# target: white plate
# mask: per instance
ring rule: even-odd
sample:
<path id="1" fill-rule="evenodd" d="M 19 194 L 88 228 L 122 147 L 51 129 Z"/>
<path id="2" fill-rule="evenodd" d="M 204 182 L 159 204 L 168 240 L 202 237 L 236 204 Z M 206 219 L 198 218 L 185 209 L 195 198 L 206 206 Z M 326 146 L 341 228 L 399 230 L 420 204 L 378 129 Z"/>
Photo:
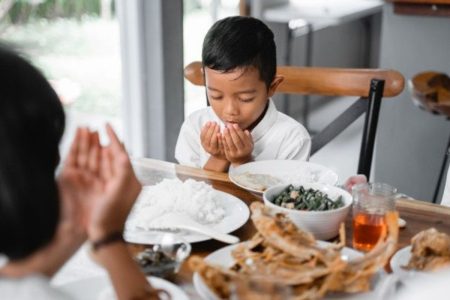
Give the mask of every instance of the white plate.
<path id="1" fill-rule="evenodd" d="M 419 277 L 425 279 L 433 276 L 433 272 L 425 272 L 413 270 L 407 270 L 401 267 L 407 265 L 411 257 L 411 250 L 412 246 L 410 245 L 397 251 L 393 256 L 390 261 L 390 265 L 392 270 L 394 274 L 398 275 L 405 284 L 408 284 L 411 279 Z"/>
<path id="2" fill-rule="evenodd" d="M 411 271 L 403 269 L 402 266 L 406 266 L 408 263 L 410 259 L 411 255 L 411 246 L 407 246 L 403 248 L 402 248 L 396 252 L 393 256 L 390 261 L 390 265 L 393 272 L 394 273 L 400 276 L 406 275 L 408 277 L 411 272 Z"/>
<path id="3" fill-rule="evenodd" d="M 234 248 L 240 244 L 236 245 L 230 245 L 213 252 L 204 259 L 209 263 L 210 263 L 227 268 L 233 265 L 234 261 L 231 254 Z M 220 300 L 209 288 L 204 282 L 199 274 L 196 272 L 193 276 L 193 282 L 196 290 L 204 300 Z M 340 299 L 363 300 L 376 299 L 376 291 L 371 291 L 372 292 L 354 294 L 338 293 L 328 295 L 323 299 Z M 343 258 L 350 260 L 363 256 L 362 252 L 346 247 L 341 250 Z M 374 284 L 377 285 L 384 273 L 380 271 L 376 277 L 375 275 Z M 323 241 L 318 241 L 319 246 L 325 246 L 331 243 Z"/>
<path id="4" fill-rule="evenodd" d="M 265 174 L 270 175 L 279 179 L 281 183 L 296 183 L 296 181 L 309 182 L 317 182 L 326 184 L 335 185 L 338 181 L 338 176 L 335 172 L 328 168 L 319 164 L 304 161 L 292 160 L 267 160 L 265 161 L 260 161 L 252 162 L 238 166 L 238 167 L 230 169 L 229 173 L 229 177 L 232 182 L 242 188 L 255 193 L 261 194 L 263 191 L 248 187 L 240 183 L 234 176 L 248 172 L 252 174 Z"/>
<path id="5" fill-rule="evenodd" d="M 106 275 L 91 277 L 76 280 L 59 286 L 59 288 L 69 295 L 74 299 L 85 300 L 93 300 L 114 299 L 110 296 L 113 295 L 111 282 Z M 177 286 L 170 282 L 160 278 L 154 277 L 149 277 L 147 278 L 153 287 L 165 290 L 170 294 L 172 300 L 190 300 L 186 293 Z"/>
<path id="6" fill-rule="evenodd" d="M 238 198 L 227 193 L 215 190 L 218 196 L 218 200 L 225 210 L 225 217 L 218 223 L 208 226 L 217 231 L 224 233 L 229 233 L 243 226 L 247 221 L 250 214 L 248 206 Z M 135 228 L 128 225 L 124 233 L 124 239 L 130 243 L 143 244 L 153 244 L 157 243 L 162 233 L 161 231 L 151 231 Z M 189 243 L 199 242 L 211 239 L 211 238 L 207 236 L 186 231 L 180 231 L 175 234 L 182 236 L 181 237 Z"/>

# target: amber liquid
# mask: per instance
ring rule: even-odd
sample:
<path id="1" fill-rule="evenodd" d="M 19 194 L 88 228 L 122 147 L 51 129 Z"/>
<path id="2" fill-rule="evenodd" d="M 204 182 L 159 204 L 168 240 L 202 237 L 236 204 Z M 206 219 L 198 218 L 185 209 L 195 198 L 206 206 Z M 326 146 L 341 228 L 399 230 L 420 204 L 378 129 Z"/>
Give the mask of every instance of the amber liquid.
<path id="1" fill-rule="evenodd" d="M 353 248 L 363 251 L 369 251 L 375 246 L 379 239 L 382 234 L 386 232 L 386 226 L 385 219 L 384 215 L 371 214 L 361 213 L 357 213 L 353 218 Z"/>

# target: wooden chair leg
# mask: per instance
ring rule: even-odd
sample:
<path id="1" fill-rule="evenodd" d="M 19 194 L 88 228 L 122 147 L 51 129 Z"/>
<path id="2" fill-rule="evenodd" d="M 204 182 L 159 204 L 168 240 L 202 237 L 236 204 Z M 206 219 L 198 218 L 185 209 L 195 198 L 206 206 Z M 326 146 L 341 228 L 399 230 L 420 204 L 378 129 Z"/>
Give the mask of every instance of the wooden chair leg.
<path id="1" fill-rule="evenodd" d="M 384 86 L 384 80 L 372 79 L 371 81 L 368 100 L 369 101 L 367 110 L 366 114 L 360 153 L 358 168 L 358 174 L 364 174 L 369 181 L 370 177 L 370 174 L 375 140 L 381 102 L 383 94 Z"/>

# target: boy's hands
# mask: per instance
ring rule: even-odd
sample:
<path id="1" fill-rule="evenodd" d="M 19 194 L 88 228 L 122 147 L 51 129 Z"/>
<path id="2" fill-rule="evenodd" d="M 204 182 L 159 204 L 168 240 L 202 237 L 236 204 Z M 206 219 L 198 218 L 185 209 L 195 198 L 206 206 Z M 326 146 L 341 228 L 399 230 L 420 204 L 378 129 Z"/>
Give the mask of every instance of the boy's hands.
<path id="1" fill-rule="evenodd" d="M 201 143 L 206 152 L 207 152 L 212 156 L 218 159 L 223 160 L 227 160 L 222 143 L 220 131 L 220 126 L 215 122 L 207 122 L 204 126 L 201 131 L 200 140 L 201 138 Z"/>
<path id="2" fill-rule="evenodd" d="M 235 164 L 239 165 L 251 161 L 252 157 L 251 155 L 254 147 L 252 136 L 248 130 L 243 130 L 236 124 L 228 125 L 225 129 L 223 134 L 221 138 L 226 158 L 231 164 Z"/>
<path id="3" fill-rule="evenodd" d="M 202 128 L 200 137 L 203 148 L 213 157 L 218 160 L 227 161 L 232 164 L 242 164 L 250 161 L 254 145 L 252 137 L 248 130 L 242 130 L 237 124 L 229 125 L 221 135 L 220 130 L 220 126 L 214 122 L 207 122 L 203 128 Z"/>

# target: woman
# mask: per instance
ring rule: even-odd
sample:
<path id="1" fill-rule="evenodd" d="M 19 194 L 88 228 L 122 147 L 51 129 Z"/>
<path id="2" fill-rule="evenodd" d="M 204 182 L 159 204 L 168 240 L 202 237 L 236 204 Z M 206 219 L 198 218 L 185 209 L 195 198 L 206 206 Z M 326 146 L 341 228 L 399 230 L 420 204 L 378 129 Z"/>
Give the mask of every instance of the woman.
<path id="1" fill-rule="evenodd" d="M 67 260 L 87 238 L 92 246 L 92 258 L 107 270 L 119 299 L 156 299 L 156 295 L 128 252 L 121 233 L 127 216 L 141 188 L 132 169 L 127 153 L 110 126 L 106 127 L 110 142 L 108 146 L 100 146 L 98 132 L 91 132 L 85 128 L 79 128 L 59 177 L 55 179 L 55 170 L 59 162 L 58 145 L 64 130 L 64 113 L 58 97 L 41 73 L 24 59 L 0 45 L 0 253 L 3 257 L 3 264 L 0 268 L 0 299 L 67 299 L 66 295 L 50 286 L 48 280 Z"/>

